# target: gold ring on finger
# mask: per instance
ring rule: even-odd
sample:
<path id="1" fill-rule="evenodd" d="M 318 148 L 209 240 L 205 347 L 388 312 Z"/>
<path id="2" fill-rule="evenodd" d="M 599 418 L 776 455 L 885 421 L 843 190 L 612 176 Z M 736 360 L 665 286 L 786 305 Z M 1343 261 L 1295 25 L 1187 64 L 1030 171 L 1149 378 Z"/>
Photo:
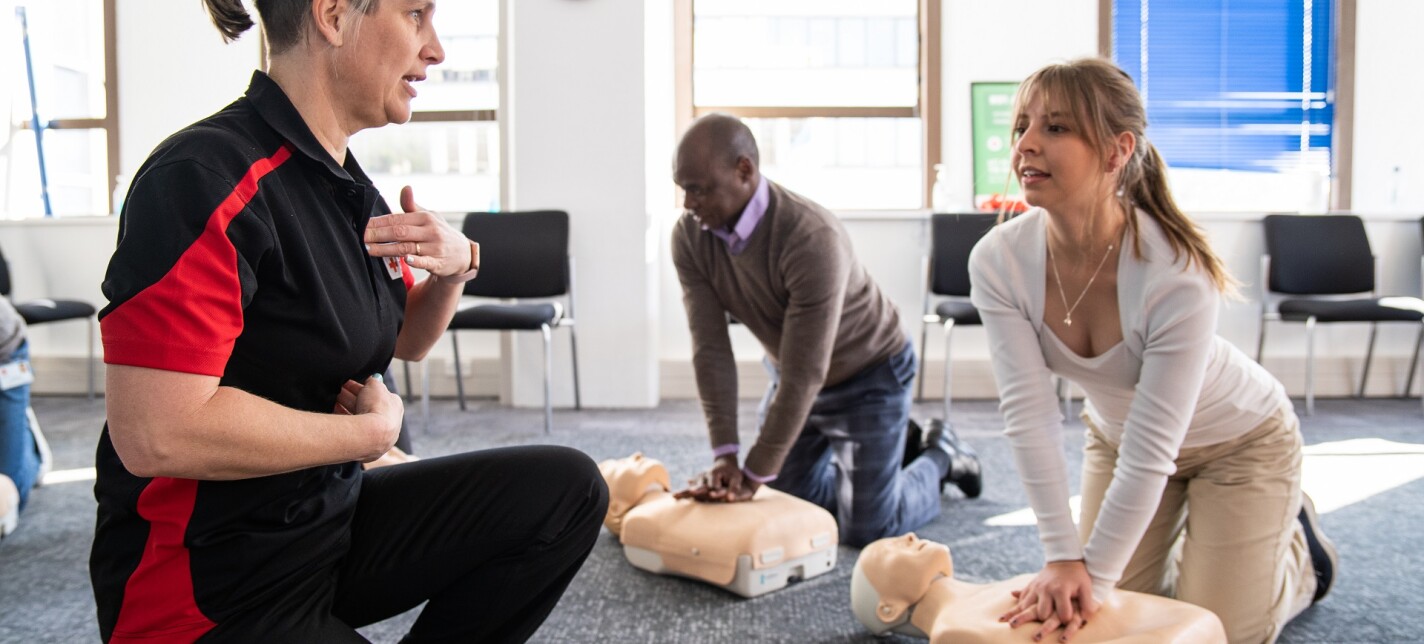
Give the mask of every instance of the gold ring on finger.
<path id="1" fill-rule="evenodd" d="M 420 255 L 421 255 L 419 243 L 417 241 L 415 244 L 415 255 L 419 256 Z"/>

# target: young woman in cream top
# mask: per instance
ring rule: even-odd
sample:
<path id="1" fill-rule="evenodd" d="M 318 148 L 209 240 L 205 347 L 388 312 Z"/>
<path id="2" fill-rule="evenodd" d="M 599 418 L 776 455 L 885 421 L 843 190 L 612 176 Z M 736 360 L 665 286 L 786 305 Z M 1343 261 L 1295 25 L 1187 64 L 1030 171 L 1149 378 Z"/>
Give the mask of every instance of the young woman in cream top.
<path id="1" fill-rule="evenodd" d="M 1321 536 L 1300 490 L 1301 439 L 1298 420 L 1280 383 L 1216 333 L 1219 300 L 1236 286 L 1198 228 L 1175 204 L 1166 185 L 1166 166 L 1145 135 L 1144 107 L 1130 77 L 1107 60 L 1085 59 L 1043 68 L 1022 83 L 1015 103 L 1012 165 L 1032 209 L 993 230 L 971 254 L 972 298 L 985 320 L 1008 438 L 1038 523 L 1047 564 L 1018 595 L 1015 609 L 999 617 L 1013 627 L 1040 621 L 1039 634 L 1069 640 L 1116 587 L 1171 596 L 1211 609 L 1221 617 L 1232 643 L 1273 641 L 1282 625 L 1325 593 L 1333 571 L 1333 546 Z M 1062 424 L 1049 375 L 1066 376 L 1086 392 L 1081 524 L 1076 529 L 1069 508 L 1069 479 L 1063 447 Z"/>

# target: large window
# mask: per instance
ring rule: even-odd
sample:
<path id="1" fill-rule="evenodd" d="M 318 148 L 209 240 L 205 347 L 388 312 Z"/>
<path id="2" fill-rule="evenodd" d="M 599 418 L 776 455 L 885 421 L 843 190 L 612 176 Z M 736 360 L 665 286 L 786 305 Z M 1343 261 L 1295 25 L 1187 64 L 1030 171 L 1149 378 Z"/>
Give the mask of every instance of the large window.
<path id="1" fill-rule="evenodd" d="M 1337 139 L 1337 9 L 1335 0 L 1112 0 L 1112 58 L 1133 77 L 1147 105 L 1150 138 L 1173 169 L 1175 184 L 1214 183 L 1227 189 L 1212 191 L 1203 185 L 1177 191 L 1185 195 L 1223 196 L 1237 203 L 1211 203 L 1211 209 L 1282 209 L 1319 210 L 1329 207 L 1329 191 Z"/>
<path id="2" fill-rule="evenodd" d="M 938 0 L 883 0 L 872 3 L 844 0 L 679 0 L 679 35 L 691 44 L 678 75 L 683 90 L 680 119 L 684 127 L 692 118 L 715 111 L 741 116 L 758 138 L 763 173 L 833 209 L 880 209 L 923 208 L 928 202 L 929 168 L 938 161 L 938 92 L 936 72 Z"/>
<path id="3" fill-rule="evenodd" d="M 115 0 L 54 0 L 34 1 L 0 0 L 0 111 L 6 130 L 0 141 L 0 218 L 42 217 L 46 212 L 43 187 L 47 183 L 50 211 L 56 215 L 88 215 L 109 212 L 117 157 L 117 105 L 113 88 L 114 43 L 113 34 Z M 43 144 L 38 148 L 33 113 L 38 112 Z M 26 53 L 23 25 L 27 26 L 29 57 Z M 43 181 L 39 159 L 42 151 L 44 159 Z M 31 105 L 31 71 L 35 90 Z"/>
<path id="4" fill-rule="evenodd" d="M 413 102 L 414 116 L 409 124 L 363 131 L 352 138 L 351 149 L 393 208 L 399 211 L 398 196 L 402 186 L 412 185 L 419 205 L 442 213 L 496 210 L 500 207 L 500 139 L 496 113 L 500 98 L 498 80 L 499 0 L 464 0 L 440 3 L 434 22 L 447 56 L 444 63 L 430 68 L 428 78 L 415 86 L 419 93 Z"/>

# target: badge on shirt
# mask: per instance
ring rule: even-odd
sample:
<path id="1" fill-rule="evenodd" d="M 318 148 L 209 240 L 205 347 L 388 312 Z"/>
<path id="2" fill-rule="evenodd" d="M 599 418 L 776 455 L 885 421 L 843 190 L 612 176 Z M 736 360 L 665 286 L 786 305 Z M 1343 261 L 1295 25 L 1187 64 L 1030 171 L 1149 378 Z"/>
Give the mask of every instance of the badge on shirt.
<path id="1" fill-rule="evenodd" d="M 8 390 L 19 386 L 31 384 L 34 380 L 29 360 L 18 360 L 0 365 L 0 390 Z"/>
<path id="2" fill-rule="evenodd" d="M 401 263 L 401 259 L 398 257 L 386 257 L 383 262 L 390 278 L 391 279 L 401 279 L 403 274 Z"/>

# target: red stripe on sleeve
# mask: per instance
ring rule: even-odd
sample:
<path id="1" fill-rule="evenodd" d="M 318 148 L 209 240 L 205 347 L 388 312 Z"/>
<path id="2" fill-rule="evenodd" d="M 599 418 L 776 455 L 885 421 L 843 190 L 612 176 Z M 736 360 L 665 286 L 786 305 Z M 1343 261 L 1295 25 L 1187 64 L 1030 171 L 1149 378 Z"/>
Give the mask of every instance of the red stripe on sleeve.
<path id="1" fill-rule="evenodd" d="M 237 252 L 226 233 L 229 225 L 257 193 L 259 180 L 291 158 L 291 149 L 284 144 L 274 155 L 253 164 L 228 196 L 210 216 L 201 235 L 184 253 L 164 277 L 119 306 L 100 321 L 106 364 L 128 365 L 215 376 L 223 375 L 237 337 L 243 329 L 242 292 L 237 267 Z"/>
<path id="2" fill-rule="evenodd" d="M 195 504 L 198 482 L 190 479 L 155 478 L 141 492 L 137 506 L 138 512 L 150 525 L 149 535 L 139 564 L 128 580 L 111 643 L 138 641 L 146 643 L 191 642 L 215 626 L 196 606 L 189 554 L 184 538 Z"/>

